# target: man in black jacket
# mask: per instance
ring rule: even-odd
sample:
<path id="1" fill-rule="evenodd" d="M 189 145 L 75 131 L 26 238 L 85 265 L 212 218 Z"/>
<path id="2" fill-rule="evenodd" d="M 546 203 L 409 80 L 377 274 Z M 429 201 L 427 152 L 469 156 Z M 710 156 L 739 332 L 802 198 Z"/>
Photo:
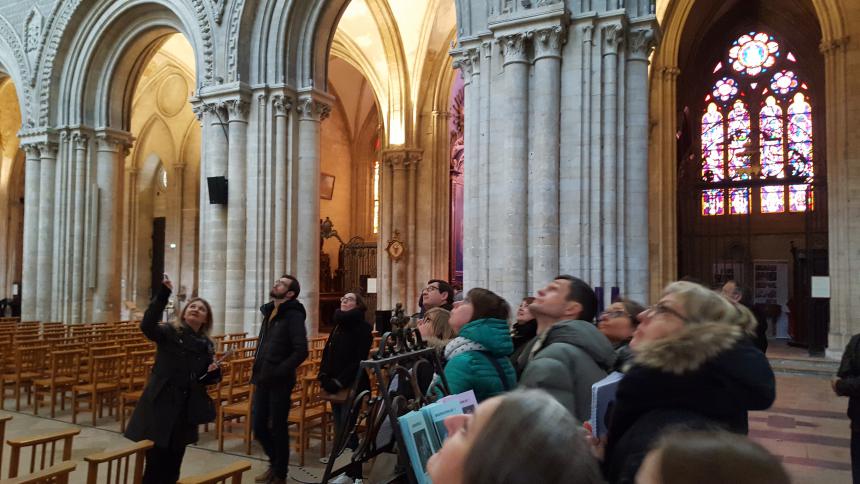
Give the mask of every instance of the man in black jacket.
<path id="1" fill-rule="evenodd" d="M 293 276 L 284 275 L 274 283 L 270 292 L 271 301 L 260 308 L 263 317 L 251 382 L 256 385 L 253 406 L 253 423 L 254 433 L 269 458 L 270 466 L 268 471 L 256 478 L 256 482 L 265 482 L 280 484 L 286 481 L 289 459 L 289 447 L 288 416 L 291 404 L 290 397 L 296 381 L 296 369 L 308 356 L 307 336 L 305 325 L 306 312 L 302 304 L 296 299 L 300 291 L 300 284 Z"/>
<path id="2" fill-rule="evenodd" d="M 860 333 L 853 336 L 845 348 L 837 376 L 831 383 L 836 395 L 849 397 L 847 414 L 851 421 L 851 456 L 853 480 L 854 484 L 860 484 Z"/>

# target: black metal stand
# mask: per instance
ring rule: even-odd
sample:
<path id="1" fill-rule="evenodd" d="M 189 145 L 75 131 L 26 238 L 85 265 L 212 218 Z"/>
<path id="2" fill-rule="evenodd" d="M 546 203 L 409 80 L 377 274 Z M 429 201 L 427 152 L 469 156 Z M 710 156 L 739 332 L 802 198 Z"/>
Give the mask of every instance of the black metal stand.
<path id="1" fill-rule="evenodd" d="M 382 453 L 391 452 L 397 447 L 399 472 L 393 477 L 392 482 L 405 477 L 411 484 L 417 484 L 417 478 L 413 474 L 397 417 L 435 401 L 436 396 L 428 396 L 427 388 L 436 374 L 440 377 L 436 384 L 442 394 L 447 395 L 449 391 L 441 363 L 436 350 L 427 346 L 416 329 L 407 329 L 385 333 L 382 338 L 379 349 L 370 360 L 362 361 L 356 378 L 346 403 L 349 409 L 343 428 L 338 428 L 322 481 L 326 484 L 334 476 L 367 462 Z M 359 441 L 348 464 L 333 470 L 336 458 L 345 450 L 350 439 L 354 435 Z M 364 374 L 369 374 L 373 379 L 376 389 L 375 396 L 368 390 L 356 392 Z M 386 419 L 390 425 L 392 434 L 390 439 L 380 442 L 377 436 Z"/>

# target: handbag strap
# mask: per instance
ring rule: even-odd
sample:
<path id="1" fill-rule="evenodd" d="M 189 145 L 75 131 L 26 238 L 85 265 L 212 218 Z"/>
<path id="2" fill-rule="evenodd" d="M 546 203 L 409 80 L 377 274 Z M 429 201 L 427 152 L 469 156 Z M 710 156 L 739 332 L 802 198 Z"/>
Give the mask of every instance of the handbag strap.
<path id="1" fill-rule="evenodd" d="M 489 351 L 483 350 L 477 350 L 477 352 L 485 356 L 495 368 L 502 383 L 505 392 L 511 391 L 511 389 L 503 369 L 498 361 Z"/>

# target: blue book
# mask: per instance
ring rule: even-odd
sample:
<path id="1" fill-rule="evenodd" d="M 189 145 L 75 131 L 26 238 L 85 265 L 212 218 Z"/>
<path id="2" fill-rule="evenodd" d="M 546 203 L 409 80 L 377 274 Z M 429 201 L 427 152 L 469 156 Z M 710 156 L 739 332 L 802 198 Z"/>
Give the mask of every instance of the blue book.
<path id="1" fill-rule="evenodd" d="M 425 418 L 428 428 L 432 430 L 432 436 L 435 440 L 434 445 L 440 450 L 447 436 L 447 430 L 444 424 L 444 420 L 449 416 L 463 414 L 461 406 L 456 400 L 448 400 L 446 401 L 439 401 L 421 408 L 421 411 Z"/>
<path id="2" fill-rule="evenodd" d="M 592 429 L 592 435 L 597 438 L 605 436 L 608 430 L 605 419 L 610 405 L 614 402 L 619 384 L 624 375 L 619 372 L 614 372 L 592 385 L 592 391 L 591 414 L 590 422 Z"/>
<path id="3" fill-rule="evenodd" d="M 470 414 L 474 413 L 475 408 L 478 404 L 473 390 L 468 390 L 468 391 L 453 395 L 446 396 L 440 400 L 444 402 L 455 401 L 459 404 L 464 414 Z"/>
<path id="4" fill-rule="evenodd" d="M 422 411 L 412 411 L 398 418 L 406 449 L 418 484 L 429 484 L 432 482 L 426 472 L 426 467 L 428 459 L 439 449 L 434 446 L 433 430 L 428 427 Z"/>

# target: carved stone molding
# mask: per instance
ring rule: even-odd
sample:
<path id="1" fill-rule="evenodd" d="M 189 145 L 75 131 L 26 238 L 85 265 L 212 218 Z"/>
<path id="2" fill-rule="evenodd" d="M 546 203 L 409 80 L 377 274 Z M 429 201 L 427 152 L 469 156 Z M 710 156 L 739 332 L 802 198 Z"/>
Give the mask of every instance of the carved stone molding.
<path id="1" fill-rule="evenodd" d="M 823 42 L 819 45 L 819 49 L 825 56 L 833 54 L 846 48 L 850 41 L 850 36 L 845 36 L 845 37 L 834 39 L 828 42 Z"/>
<path id="2" fill-rule="evenodd" d="M 659 73 L 664 80 L 674 81 L 680 73 L 680 68 L 673 66 L 668 66 L 662 68 Z"/>
<path id="3" fill-rule="evenodd" d="M 287 96 L 278 94 L 271 97 L 272 98 L 275 117 L 281 117 L 288 116 L 289 112 L 292 110 L 293 104 L 292 100 Z"/>
<path id="4" fill-rule="evenodd" d="M 226 101 L 226 106 L 230 122 L 247 122 L 250 107 L 250 103 L 244 100 L 236 99 L 232 100 Z"/>
<path id="5" fill-rule="evenodd" d="M 39 151 L 39 155 L 41 159 L 56 159 L 58 150 L 58 144 L 51 142 L 41 142 L 36 144 Z"/>
<path id="6" fill-rule="evenodd" d="M 331 110 L 331 106 L 323 102 L 312 97 L 304 97 L 298 100 L 297 110 L 303 120 L 321 121 L 327 118 L 330 114 Z"/>
<path id="7" fill-rule="evenodd" d="M 220 25 L 222 21 L 226 5 L 226 0 L 211 0 L 211 7 L 213 12 L 213 16 L 216 23 Z"/>
<path id="8" fill-rule="evenodd" d="M 472 57 L 467 50 L 457 52 L 454 54 L 453 67 L 460 70 L 461 78 L 467 83 L 469 83 L 472 75 L 474 66 L 473 67 Z"/>
<path id="9" fill-rule="evenodd" d="M 527 42 L 531 35 L 531 32 L 521 32 L 500 36 L 497 40 L 501 48 L 501 52 L 504 58 L 504 66 L 513 63 L 529 63 L 527 48 Z"/>
<path id="10" fill-rule="evenodd" d="M 118 153 L 128 151 L 130 148 L 131 143 L 130 138 L 118 136 L 108 133 L 98 133 L 95 138 L 97 151 L 105 151 Z"/>
<path id="11" fill-rule="evenodd" d="M 25 37 L 24 46 L 31 65 L 36 65 L 38 58 L 37 58 L 42 41 L 43 17 L 37 6 L 33 6 L 25 21 L 24 28 Z"/>
<path id="12" fill-rule="evenodd" d="M 228 82 L 240 81 L 238 70 L 238 59 L 239 29 L 242 15 L 244 8 L 245 0 L 237 0 L 232 3 L 228 31 L 228 47 L 227 73 Z"/>
<path id="13" fill-rule="evenodd" d="M 205 0 L 192 0 L 198 25 L 203 43 L 204 72 L 202 86 L 208 86 L 214 84 L 216 81 L 214 74 L 214 45 L 212 37 L 212 27 L 209 20 L 204 3 Z"/>
<path id="14" fill-rule="evenodd" d="M 28 80 L 32 85 L 30 65 L 34 65 L 28 59 L 28 51 L 25 52 L 25 48 L 15 30 L 1 15 L 0 17 L 0 35 L 6 42 L 12 50 L 22 76 L 24 80 Z M 15 87 L 23 90 L 26 86 Z"/>
<path id="15" fill-rule="evenodd" d="M 603 35 L 604 55 L 613 54 L 617 54 L 624 42 L 625 34 L 623 26 L 619 23 L 614 23 L 603 26 L 601 29 Z"/>
<path id="16" fill-rule="evenodd" d="M 566 40 L 566 29 L 560 25 L 552 27 L 538 30 L 534 32 L 535 61 L 542 58 L 549 57 L 561 58 L 561 49 Z"/>
<path id="17" fill-rule="evenodd" d="M 72 142 L 74 145 L 75 150 L 86 150 L 89 139 L 88 135 L 84 133 L 77 132 L 72 134 Z"/>
<path id="18" fill-rule="evenodd" d="M 628 49 L 631 57 L 641 60 L 647 59 L 656 44 L 655 32 L 654 29 L 648 28 L 632 29 L 628 34 L 629 40 Z"/>
<path id="19" fill-rule="evenodd" d="M 30 160 L 38 160 L 40 155 L 39 147 L 35 142 L 30 144 L 22 144 L 21 148 L 25 153 L 25 159 Z"/>

